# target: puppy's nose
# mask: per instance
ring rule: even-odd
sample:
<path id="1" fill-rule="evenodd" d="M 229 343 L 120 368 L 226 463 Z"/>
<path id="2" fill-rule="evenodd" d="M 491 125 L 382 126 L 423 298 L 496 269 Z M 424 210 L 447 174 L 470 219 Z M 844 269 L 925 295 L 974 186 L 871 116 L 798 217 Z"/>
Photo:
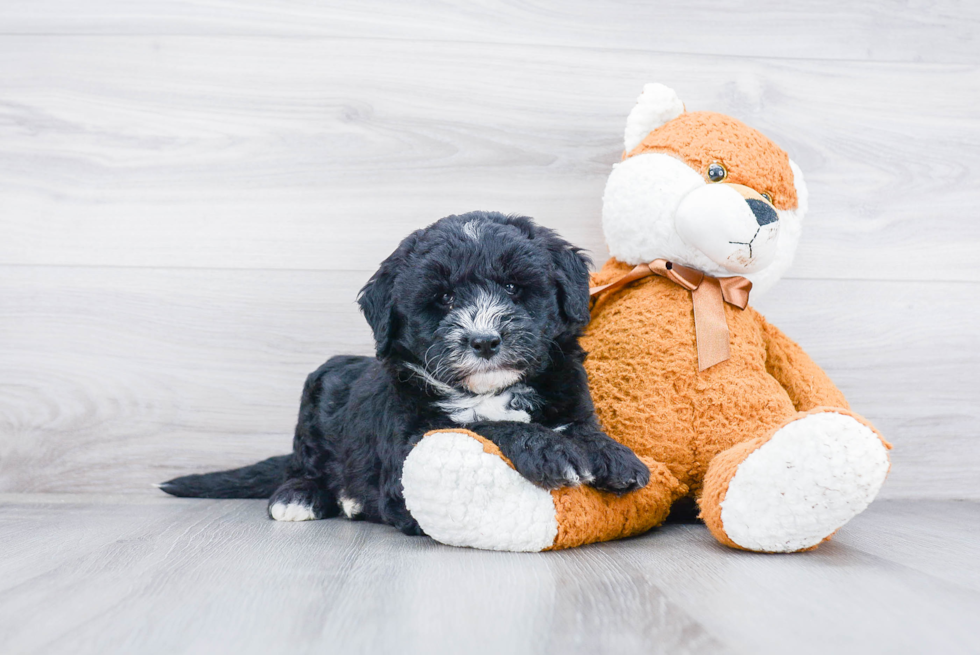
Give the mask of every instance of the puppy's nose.
<path id="1" fill-rule="evenodd" d="M 478 357 L 489 359 L 495 355 L 499 350 L 501 341 L 499 336 L 495 334 L 482 334 L 471 336 L 468 343 Z"/>
<path id="2" fill-rule="evenodd" d="M 777 221 L 778 217 L 774 209 L 766 202 L 754 199 L 747 199 L 746 201 L 753 213 L 759 226 L 763 226 Z"/>

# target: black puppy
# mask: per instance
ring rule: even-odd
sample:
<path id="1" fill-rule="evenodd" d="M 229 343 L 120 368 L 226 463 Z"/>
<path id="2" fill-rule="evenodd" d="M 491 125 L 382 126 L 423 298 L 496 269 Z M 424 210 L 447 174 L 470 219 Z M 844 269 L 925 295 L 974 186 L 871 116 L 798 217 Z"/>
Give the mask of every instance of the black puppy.
<path id="1" fill-rule="evenodd" d="M 160 487 L 175 496 L 219 498 L 269 497 L 269 515 L 276 520 L 322 519 L 339 515 L 390 524 L 411 535 L 422 532 L 405 507 L 401 483 L 402 465 L 411 448 L 429 430 L 463 425 L 496 443 L 523 476 L 546 489 L 586 483 L 600 489 L 623 493 L 646 485 L 650 472 L 629 449 L 606 436 L 599 427 L 589 393 L 578 336 L 589 319 L 588 258 L 550 230 L 535 225 L 529 218 L 480 211 L 443 219 L 408 236 L 363 287 L 357 300 L 375 336 L 377 357 L 335 356 L 308 377 L 304 388 L 292 455 L 276 457 L 236 470 L 175 478 Z"/>

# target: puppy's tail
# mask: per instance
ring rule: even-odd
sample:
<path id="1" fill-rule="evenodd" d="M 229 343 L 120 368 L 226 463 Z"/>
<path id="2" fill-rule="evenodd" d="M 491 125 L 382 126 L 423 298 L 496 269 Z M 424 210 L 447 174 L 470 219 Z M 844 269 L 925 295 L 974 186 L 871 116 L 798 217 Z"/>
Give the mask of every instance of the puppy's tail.
<path id="1" fill-rule="evenodd" d="M 163 491 L 174 496 L 224 499 L 235 498 L 269 498 L 285 480 L 287 464 L 291 456 L 284 455 L 269 458 L 253 465 L 231 470 L 182 476 L 157 485 Z"/>

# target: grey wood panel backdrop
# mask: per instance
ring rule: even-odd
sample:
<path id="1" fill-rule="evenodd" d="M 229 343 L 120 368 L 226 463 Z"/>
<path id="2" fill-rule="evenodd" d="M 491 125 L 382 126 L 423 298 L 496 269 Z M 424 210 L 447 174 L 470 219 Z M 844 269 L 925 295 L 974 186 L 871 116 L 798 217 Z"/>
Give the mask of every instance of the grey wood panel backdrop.
<path id="1" fill-rule="evenodd" d="M 261 2 L 8 0 L 0 5 L 0 492 L 153 492 L 148 484 L 178 473 L 244 463 L 287 450 L 303 376 L 332 353 L 370 351 L 370 336 L 352 301 L 358 288 L 404 234 L 445 214 L 481 208 L 530 214 L 592 251 L 598 264 L 606 257 L 599 221 L 604 180 L 620 153 L 624 119 L 643 83 L 658 80 L 676 88 L 690 108 L 727 112 L 763 130 L 787 149 L 806 172 L 812 204 L 798 260 L 785 281 L 755 305 L 802 344 L 897 447 L 885 497 L 980 498 L 980 351 L 977 326 L 980 315 L 980 43 L 980 6 L 969 2 L 690 2 L 679 5 L 572 2 L 537 3 Z"/>

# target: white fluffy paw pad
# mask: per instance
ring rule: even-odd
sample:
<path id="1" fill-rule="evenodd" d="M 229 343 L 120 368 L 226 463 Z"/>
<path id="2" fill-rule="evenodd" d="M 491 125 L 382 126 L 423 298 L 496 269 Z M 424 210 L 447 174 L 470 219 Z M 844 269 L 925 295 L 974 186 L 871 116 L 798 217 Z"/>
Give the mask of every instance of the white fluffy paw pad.
<path id="1" fill-rule="evenodd" d="M 442 432 L 426 436 L 412 451 L 404 463 L 402 480 L 407 508 L 427 535 L 444 544 L 494 550 L 537 552 L 552 545 L 557 534 L 557 521 L 553 498 L 549 492 L 534 485 L 521 476 L 497 456 L 485 452 L 481 443 L 466 434 Z"/>
<path id="2" fill-rule="evenodd" d="M 726 534 L 734 542 L 745 549 L 768 552 L 793 552 L 816 545 L 866 508 L 877 494 L 887 475 L 889 464 L 886 448 L 870 428 L 849 416 L 829 412 L 806 416 L 783 427 L 766 443 L 747 457 L 738 467 L 721 505 L 721 518 Z"/>
<path id="3" fill-rule="evenodd" d="M 272 518 L 277 521 L 299 521 L 314 520 L 315 518 L 312 507 L 298 503 L 274 503 L 269 508 L 269 513 Z"/>

